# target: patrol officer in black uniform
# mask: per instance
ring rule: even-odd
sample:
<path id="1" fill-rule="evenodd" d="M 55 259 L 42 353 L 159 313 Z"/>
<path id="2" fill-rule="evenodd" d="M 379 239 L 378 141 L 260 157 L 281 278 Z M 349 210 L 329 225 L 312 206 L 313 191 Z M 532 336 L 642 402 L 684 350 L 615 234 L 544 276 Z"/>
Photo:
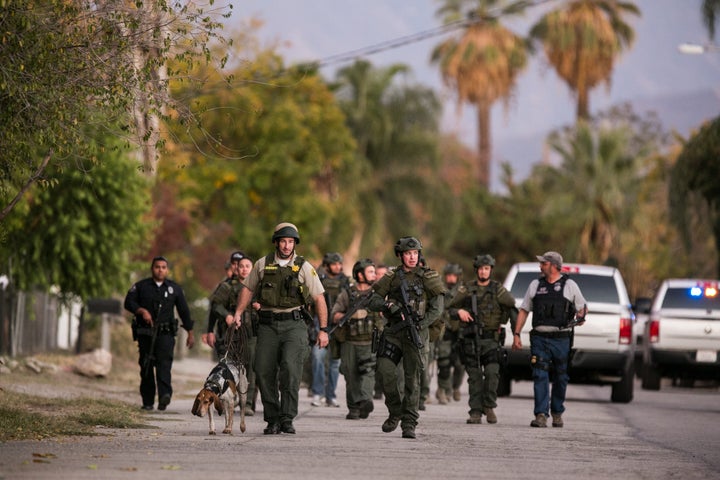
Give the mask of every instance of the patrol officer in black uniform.
<path id="1" fill-rule="evenodd" d="M 181 288 L 178 284 L 166 278 L 168 273 L 168 262 L 166 258 L 159 256 L 152 259 L 151 267 L 152 276 L 135 283 L 127 293 L 123 307 L 134 315 L 132 326 L 134 339 L 138 342 L 139 362 L 141 369 L 140 392 L 144 410 L 153 410 L 156 392 L 158 394 L 158 410 L 165 410 L 170 402 L 172 395 L 171 373 L 178 323 L 174 314 L 176 308 L 182 322 L 182 326 L 187 332 L 186 346 L 191 349 L 194 344 L 193 323 L 188 305 Z"/>
<path id="2" fill-rule="evenodd" d="M 401 237 L 393 249 L 402 263 L 387 273 L 373 285 L 374 292 L 367 310 L 384 312 L 387 320 L 377 348 L 377 371 L 381 373 L 386 405 L 390 414 L 382 426 L 382 431 L 387 433 L 395 430 L 401 421 L 402 438 L 416 439 L 415 429 L 419 418 L 420 384 L 429 342 L 429 326 L 441 319 L 445 290 L 442 280 L 436 271 L 419 264 L 422 246 L 419 240 L 413 237 Z M 397 366 L 402 359 L 404 374 L 404 385 L 402 393 L 399 388 Z"/>
<path id="3" fill-rule="evenodd" d="M 498 422 L 495 412 L 500 371 L 501 339 L 502 326 L 512 316 L 515 308 L 515 299 L 501 283 L 490 278 L 496 260 L 491 255 L 483 254 L 475 257 L 473 264 L 477 278 L 460 287 L 455 297 L 448 307 L 451 318 L 461 321 L 458 342 L 460 356 L 466 368 L 469 388 L 469 416 L 467 424 L 482 424 L 482 415 L 486 416 L 487 422 L 493 424 Z"/>

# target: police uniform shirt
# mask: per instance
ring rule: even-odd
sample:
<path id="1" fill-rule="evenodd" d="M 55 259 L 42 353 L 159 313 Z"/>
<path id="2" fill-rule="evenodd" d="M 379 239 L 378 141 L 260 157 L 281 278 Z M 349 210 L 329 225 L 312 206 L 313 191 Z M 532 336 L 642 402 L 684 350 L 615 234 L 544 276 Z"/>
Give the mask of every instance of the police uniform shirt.
<path id="1" fill-rule="evenodd" d="M 563 296 L 574 305 L 576 311 L 580 311 L 586 306 L 587 302 L 583 296 L 576 282 L 568 277 L 563 290 Z M 530 284 L 519 308 L 528 312 L 532 311 L 533 298 L 535 297 L 539 284 L 539 279 L 534 279 Z M 558 327 L 545 325 L 536 327 L 537 331 L 555 331 L 559 330 Z M 551 285 L 551 289 L 555 285 L 559 285 L 561 279 L 559 279 Z"/>
<path id="2" fill-rule="evenodd" d="M 298 277 L 299 282 L 307 288 L 311 297 L 323 294 L 325 290 L 315 269 L 308 261 L 304 261 L 300 269 Z M 243 283 L 243 285 L 255 293 L 261 282 L 266 262 L 265 261 L 266 257 L 262 257 L 255 262 L 253 269 Z M 287 260 L 274 257 L 274 262 L 282 266 L 293 265 L 298 254 L 293 254 L 291 258 Z M 275 312 L 282 312 L 295 310 L 292 308 L 286 309 L 272 308 L 268 310 Z M 266 309 L 263 304 L 263 309 Z"/>
<path id="3" fill-rule="evenodd" d="M 159 285 L 151 277 L 136 282 L 127 293 L 124 306 L 126 310 L 132 312 L 142 323 L 142 317 L 137 315 L 137 311 L 141 306 L 150 312 L 154 320 L 160 323 L 171 323 L 174 319 L 174 309 L 176 308 L 185 330 L 189 331 L 193 329 L 193 322 L 191 318 L 190 311 L 182 290 L 178 284 L 171 280 L 167 279 Z"/>

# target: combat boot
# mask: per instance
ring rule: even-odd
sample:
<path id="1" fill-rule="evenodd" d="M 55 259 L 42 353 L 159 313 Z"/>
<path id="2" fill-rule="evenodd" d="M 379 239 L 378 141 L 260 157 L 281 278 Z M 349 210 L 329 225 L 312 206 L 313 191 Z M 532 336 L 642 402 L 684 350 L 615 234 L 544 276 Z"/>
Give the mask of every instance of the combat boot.
<path id="1" fill-rule="evenodd" d="M 540 414 L 536 414 L 536 418 L 532 421 L 531 422 L 530 426 L 532 427 L 541 428 L 545 428 L 547 425 L 547 419 L 545 415 L 546 414 L 541 413 Z"/>
<path id="2" fill-rule="evenodd" d="M 415 439 L 416 437 L 415 430 L 415 426 L 413 425 L 403 425 L 402 428 L 402 438 Z"/>
<path id="3" fill-rule="evenodd" d="M 441 405 L 445 405 L 448 403 L 448 399 L 444 389 L 438 389 L 436 396 L 439 404 Z"/>
<path id="4" fill-rule="evenodd" d="M 461 395 L 460 390 L 456 388 L 456 389 L 453 390 L 453 400 L 458 401 L 462 400 L 461 399 Z"/>
<path id="5" fill-rule="evenodd" d="M 497 422 L 497 417 L 495 413 L 493 408 L 487 408 L 487 407 L 483 410 L 486 417 L 487 423 L 492 424 L 498 423 Z"/>
<path id="6" fill-rule="evenodd" d="M 350 409 L 348 413 L 345 418 L 349 420 L 353 420 L 361 418 L 360 417 L 360 411 L 357 409 Z"/>
<path id="7" fill-rule="evenodd" d="M 359 418 L 364 419 L 368 418 L 369 414 L 374 410 L 374 404 L 372 400 L 367 400 L 361 404 L 359 408 Z"/>
<path id="8" fill-rule="evenodd" d="M 481 424 L 482 422 L 482 414 L 478 411 L 471 411 L 469 417 L 466 421 L 467 424 Z"/>
<path id="9" fill-rule="evenodd" d="M 562 418 L 562 414 L 556 413 L 551 413 L 552 417 L 552 426 L 557 428 L 561 428 L 565 425 Z"/>
<path id="10" fill-rule="evenodd" d="M 382 431 L 386 433 L 390 433 L 396 429 L 400 421 L 400 419 L 401 418 L 390 415 L 384 422 L 382 425 Z"/>

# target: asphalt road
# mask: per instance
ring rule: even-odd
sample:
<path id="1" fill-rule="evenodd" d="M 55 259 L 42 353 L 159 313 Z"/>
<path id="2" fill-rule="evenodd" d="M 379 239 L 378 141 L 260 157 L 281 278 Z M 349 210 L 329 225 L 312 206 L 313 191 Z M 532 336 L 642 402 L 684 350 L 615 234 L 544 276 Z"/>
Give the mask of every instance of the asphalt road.
<path id="1" fill-rule="evenodd" d="M 579 478 L 612 479 L 720 478 L 718 418 L 720 393 L 715 389 L 685 390 L 665 389 L 659 392 L 636 391 L 636 401 L 625 406 L 609 403 L 609 387 L 569 386 L 565 428 L 530 429 L 532 414 L 531 382 L 514 383 L 512 396 L 498 401 L 499 424 L 467 425 L 466 387 L 461 401 L 442 406 L 432 402 L 422 413 L 415 440 L 402 439 L 400 429 L 386 435 L 380 428 L 387 412 L 382 401 L 375 400 L 375 410 L 367 420 L 345 420 L 346 408 L 312 407 L 304 389 L 301 393 L 300 413 L 295 423 L 298 434 L 264 435 L 261 412 L 247 419 L 247 432 L 239 433 L 237 417 L 235 435 L 208 436 L 208 419 L 191 416 L 190 410 L 193 399 L 213 365 L 210 360 L 186 359 L 175 363 L 175 375 L 196 379 L 197 387 L 178 393 L 167 411 L 148 414 L 155 428 L 139 430 L 101 430 L 102 436 L 56 440 L 11 442 L 0 445 L 0 479 L 169 479 L 238 478 L 261 479 L 401 479 L 412 478 L 575 479 Z M 344 406 L 344 386 L 341 380 L 338 394 Z"/>

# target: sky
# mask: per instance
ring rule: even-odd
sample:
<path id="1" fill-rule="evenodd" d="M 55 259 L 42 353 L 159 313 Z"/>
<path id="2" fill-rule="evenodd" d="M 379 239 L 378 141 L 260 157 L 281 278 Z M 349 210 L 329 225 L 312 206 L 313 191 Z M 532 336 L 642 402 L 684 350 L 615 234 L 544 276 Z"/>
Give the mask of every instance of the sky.
<path id="1" fill-rule="evenodd" d="M 702 24 L 700 10 L 701 0 L 634 0 L 642 13 L 641 17 L 626 18 L 637 34 L 632 49 L 623 54 L 616 64 L 610 88 L 601 85 L 590 93 L 590 109 L 593 114 L 625 101 L 632 101 L 638 114 L 652 109 L 659 113 L 665 127 L 686 135 L 705 120 L 720 114 L 720 49 L 700 55 L 681 54 L 677 47 L 682 43 L 708 44 L 707 34 Z M 228 27 L 254 16 L 265 23 L 257 35 L 265 42 L 279 41 L 279 52 L 288 63 L 316 61 L 438 28 L 442 23 L 434 16 L 440 2 L 436 0 L 243 0 L 235 4 Z M 532 164 L 542 160 L 544 153 L 543 140 L 550 131 L 574 123 L 576 103 L 568 88 L 540 55 L 535 55 L 519 79 L 516 93 L 506 110 L 500 101 L 493 107 L 491 131 L 493 140 L 492 188 L 496 189 L 499 183 L 497 162 L 510 162 L 519 179 L 528 173 Z M 470 107 L 457 108 L 454 94 L 443 86 L 437 67 L 429 63 L 430 51 L 446 36 L 437 36 L 414 43 L 363 57 L 378 68 L 402 62 L 412 69 L 411 82 L 433 87 L 445 104 L 441 127 L 443 131 L 455 134 L 473 150 L 477 144 L 475 111 Z M 531 7 L 524 17 L 507 25 L 520 35 L 526 35 L 530 26 L 548 6 Z M 349 64 L 345 63 L 326 66 L 320 72 L 328 79 L 334 78 L 337 70 Z"/>

